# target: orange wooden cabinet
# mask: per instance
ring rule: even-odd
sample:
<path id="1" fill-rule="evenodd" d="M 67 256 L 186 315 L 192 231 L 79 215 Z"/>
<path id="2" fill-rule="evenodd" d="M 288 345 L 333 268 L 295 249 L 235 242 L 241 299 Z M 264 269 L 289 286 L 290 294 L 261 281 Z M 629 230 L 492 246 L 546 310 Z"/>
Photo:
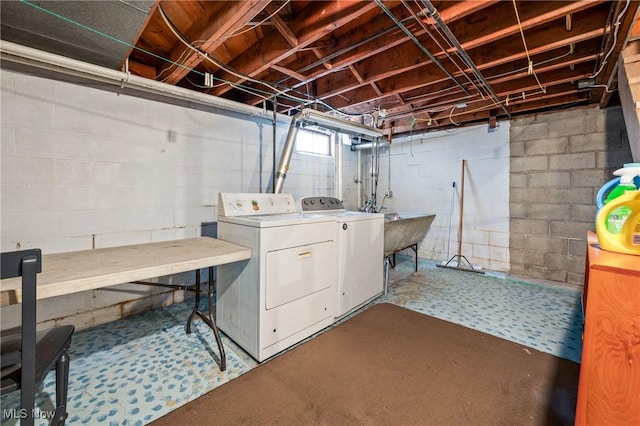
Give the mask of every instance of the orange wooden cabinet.
<path id="1" fill-rule="evenodd" d="M 619 254 L 605 251 L 598 248 L 598 241 L 595 233 L 589 233 L 588 240 L 584 295 L 585 307 L 584 333 L 576 416 L 576 425 L 640 425 L 640 256 Z"/>

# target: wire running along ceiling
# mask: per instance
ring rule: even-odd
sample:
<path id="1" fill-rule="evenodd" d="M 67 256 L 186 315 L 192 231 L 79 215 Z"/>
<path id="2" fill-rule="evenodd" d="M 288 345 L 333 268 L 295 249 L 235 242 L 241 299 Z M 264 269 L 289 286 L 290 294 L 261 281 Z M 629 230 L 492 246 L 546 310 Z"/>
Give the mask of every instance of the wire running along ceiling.
<path id="1" fill-rule="evenodd" d="M 76 1 L 38 2 L 23 0 L 2 3 L 2 38 L 116 69 L 126 68 L 132 74 L 224 98 L 293 115 L 308 106 L 391 132 L 396 135 L 481 123 L 544 110 L 592 104 L 604 106 L 616 101 L 616 65 L 618 54 L 637 23 L 638 1 L 502 1 L 490 0 L 456 1 L 405 0 L 346 1 L 256 0 L 228 1 L 106 1 L 102 2 Z"/>

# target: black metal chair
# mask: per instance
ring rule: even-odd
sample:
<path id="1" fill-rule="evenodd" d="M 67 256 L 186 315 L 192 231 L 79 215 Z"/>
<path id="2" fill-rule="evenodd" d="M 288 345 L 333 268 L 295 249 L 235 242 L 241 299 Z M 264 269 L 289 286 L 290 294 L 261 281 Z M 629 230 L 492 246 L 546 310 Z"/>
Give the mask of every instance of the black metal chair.
<path id="1" fill-rule="evenodd" d="M 21 409 L 13 414 L 20 419 L 22 425 L 33 425 L 34 418 L 50 418 L 51 425 L 63 425 L 67 416 L 66 408 L 69 370 L 69 357 L 67 353 L 74 330 L 72 325 L 59 326 L 48 330 L 36 332 L 36 285 L 37 275 L 42 269 L 41 253 L 40 248 L 20 251 L 1 253 L 0 263 L 1 279 L 17 277 L 22 277 L 22 326 L 1 332 L 1 395 L 21 389 Z M 35 400 L 36 388 L 43 381 L 47 374 L 55 365 L 56 371 L 56 403 L 55 414 L 43 413 L 35 410 Z"/>

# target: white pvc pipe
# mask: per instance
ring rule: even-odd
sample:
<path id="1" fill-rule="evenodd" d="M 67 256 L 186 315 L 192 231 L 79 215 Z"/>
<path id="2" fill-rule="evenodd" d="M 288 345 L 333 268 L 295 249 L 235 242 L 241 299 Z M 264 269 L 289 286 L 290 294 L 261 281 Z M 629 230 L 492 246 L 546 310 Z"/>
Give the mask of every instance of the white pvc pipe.
<path id="1" fill-rule="evenodd" d="M 341 200 L 343 199 L 343 190 L 342 192 L 343 178 L 342 174 L 343 168 L 343 145 L 341 141 L 342 136 L 338 133 L 334 132 L 333 136 L 334 140 L 335 154 L 334 161 L 334 197 L 335 197 Z"/>
<path id="2" fill-rule="evenodd" d="M 26 65 L 100 82 L 112 84 L 124 88 L 131 88 L 151 93 L 164 95 L 181 100 L 218 108 L 225 110 L 271 119 L 271 115 L 259 108 L 207 94 L 146 78 L 80 61 L 70 58 L 46 52 L 3 40 L 0 40 L 0 51 L 2 60 Z M 288 121 L 289 117 L 282 118 Z"/>
<path id="3" fill-rule="evenodd" d="M 363 193 L 362 176 L 362 156 L 361 151 L 356 151 L 357 155 L 357 182 L 358 204 L 358 210 L 360 210 L 364 207 L 363 198 L 362 191 Z"/>

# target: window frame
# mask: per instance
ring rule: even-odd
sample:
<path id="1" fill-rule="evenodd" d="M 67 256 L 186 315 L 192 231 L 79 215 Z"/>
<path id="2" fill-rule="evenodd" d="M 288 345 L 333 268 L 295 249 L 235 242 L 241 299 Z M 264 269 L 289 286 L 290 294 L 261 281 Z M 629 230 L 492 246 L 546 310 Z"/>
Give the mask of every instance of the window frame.
<path id="1" fill-rule="evenodd" d="M 324 129 L 309 127 L 300 127 L 296 136 L 295 152 L 299 154 L 306 155 L 329 158 L 335 158 L 335 149 L 334 145 L 335 139 L 335 132 Z M 327 142 L 327 150 L 321 152 L 318 150 L 308 150 L 300 149 L 300 135 L 304 133 L 311 135 L 317 135 L 326 138 Z M 311 141 L 311 145 L 315 142 Z"/>

